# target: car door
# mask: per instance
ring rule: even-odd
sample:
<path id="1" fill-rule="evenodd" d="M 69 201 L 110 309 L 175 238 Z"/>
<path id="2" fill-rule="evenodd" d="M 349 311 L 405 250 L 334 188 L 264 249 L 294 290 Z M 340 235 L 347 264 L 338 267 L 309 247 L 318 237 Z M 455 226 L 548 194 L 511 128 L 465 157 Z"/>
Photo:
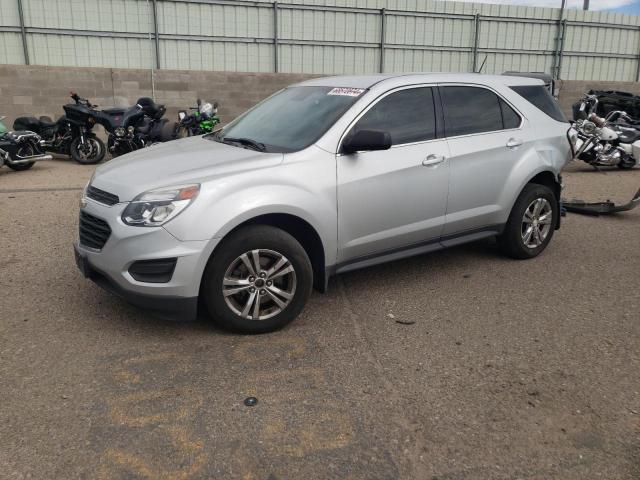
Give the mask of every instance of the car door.
<path id="1" fill-rule="evenodd" d="M 501 196 L 514 168 L 518 166 L 518 160 L 531 143 L 531 135 L 523 126 L 523 117 L 501 97 L 486 87 L 466 85 L 440 85 L 440 91 L 445 121 L 445 132 L 450 152 L 450 167 L 449 198 L 443 237 L 486 229 L 499 228 L 506 218 L 511 205 L 506 205 Z"/>
<path id="2" fill-rule="evenodd" d="M 388 92 L 367 108 L 352 125 L 345 138 L 360 130 L 383 130 L 390 133 L 392 146 L 389 150 L 362 152 L 337 156 L 338 260 L 342 263 L 366 256 L 386 253 L 430 242 L 437 243 L 442 231 L 446 210 L 449 171 L 447 142 L 437 133 L 442 130 L 441 111 L 435 87 L 421 86 L 403 88 Z"/>

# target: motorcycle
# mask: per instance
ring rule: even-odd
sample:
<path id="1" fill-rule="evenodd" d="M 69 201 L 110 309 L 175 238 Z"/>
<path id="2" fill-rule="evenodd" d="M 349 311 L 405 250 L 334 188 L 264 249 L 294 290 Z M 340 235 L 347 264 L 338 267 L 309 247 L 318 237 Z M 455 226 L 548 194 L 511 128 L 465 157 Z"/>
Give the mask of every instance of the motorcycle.
<path id="1" fill-rule="evenodd" d="M 22 171 L 30 169 L 36 161 L 47 160 L 51 160 L 53 156 L 45 154 L 40 144 L 41 139 L 36 133 L 28 131 L 8 131 L 6 127 L 1 121 L 6 117 L 0 117 L 0 167 L 6 165 L 14 171 Z"/>
<path id="2" fill-rule="evenodd" d="M 591 90 L 584 94 L 582 98 L 572 106 L 574 120 L 582 119 L 586 119 L 590 113 L 595 113 L 601 117 L 606 117 L 611 111 L 624 111 L 634 118 L 640 118 L 640 97 L 627 92 Z"/>
<path id="3" fill-rule="evenodd" d="M 574 149 L 574 159 L 579 159 L 591 165 L 596 169 L 600 166 L 616 166 L 622 169 L 630 169 L 637 165 L 640 158 L 640 131 L 632 127 L 630 123 L 623 123 L 633 121 L 624 111 L 612 111 L 604 118 L 598 116 L 594 113 L 589 113 L 586 119 L 579 119 L 574 122 L 569 132 L 569 137 Z"/>
<path id="4" fill-rule="evenodd" d="M 220 124 L 220 119 L 217 115 L 218 107 L 217 101 L 212 104 L 208 102 L 202 103 L 201 99 L 197 98 L 197 107 L 189 107 L 194 112 L 190 114 L 183 110 L 179 111 L 178 116 L 179 121 L 176 125 L 174 134 L 174 138 L 180 138 L 190 136 L 200 135 L 212 132 L 216 125 Z"/>
<path id="5" fill-rule="evenodd" d="M 110 154 L 114 157 L 149 146 L 155 143 L 164 141 L 171 140 L 174 128 L 164 116 L 166 109 L 165 105 L 157 104 L 149 97 L 141 97 L 134 106 L 127 108 L 119 107 L 104 109 L 97 114 L 97 120 L 109 133 L 107 144 Z"/>
<path id="6" fill-rule="evenodd" d="M 70 96 L 75 102 L 63 106 L 65 114 L 54 123 L 49 117 L 20 117 L 15 120 L 13 126 L 14 130 L 27 130 L 38 134 L 41 138 L 40 143 L 44 150 L 60 154 L 69 155 L 77 162 L 81 164 L 94 164 L 99 162 L 103 159 L 106 152 L 104 144 L 95 134 L 92 130 L 96 123 L 95 109 L 97 105 L 92 105 L 89 101 L 72 92 Z"/>

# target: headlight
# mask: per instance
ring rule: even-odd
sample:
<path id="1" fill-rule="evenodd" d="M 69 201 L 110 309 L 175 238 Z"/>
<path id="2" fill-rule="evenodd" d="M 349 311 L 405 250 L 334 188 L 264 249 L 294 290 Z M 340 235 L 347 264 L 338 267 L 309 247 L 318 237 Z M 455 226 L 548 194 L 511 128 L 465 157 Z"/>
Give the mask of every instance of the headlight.
<path id="1" fill-rule="evenodd" d="M 125 135 L 125 129 L 122 127 L 117 127 L 114 132 L 117 137 L 121 137 Z"/>
<path id="2" fill-rule="evenodd" d="M 588 121 L 584 121 L 581 126 L 581 129 L 583 133 L 587 135 L 591 135 L 595 133 L 597 128 L 596 124 L 592 122 Z"/>
<path id="3" fill-rule="evenodd" d="M 180 111 L 179 110 L 178 115 L 180 121 L 184 120 L 184 119 L 186 116 L 186 112 L 182 111 Z"/>
<path id="4" fill-rule="evenodd" d="M 129 134 L 132 134 L 134 132 L 135 128 L 133 126 L 129 126 L 127 130 Z"/>
<path id="5" fill-rule="evenodd" d="M 127 206 L 122 215 L 122 219 L 125 224 L 136 226 L 160 226 L 176 216 L 188 206 L 198 195 L 200 188 L 200 184 L 193 184 L 191 185 L 184 185 L 145 192 L 137 197 Z"/>

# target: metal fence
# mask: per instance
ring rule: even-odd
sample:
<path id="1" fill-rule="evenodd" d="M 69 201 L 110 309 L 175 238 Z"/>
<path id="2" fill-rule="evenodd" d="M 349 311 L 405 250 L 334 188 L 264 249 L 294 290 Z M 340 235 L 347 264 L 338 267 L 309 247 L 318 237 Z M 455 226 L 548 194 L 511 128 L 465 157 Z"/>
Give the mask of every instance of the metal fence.
<path id="1" fill-rule="evenodd" d="M 507 70 L 548 72 L 559 78 L 574 80 L 640 81 L 640 17 L 595 12 L 423 0 L 279 0 L 0 0 L 0 63 L 76 66 L 337 74 L 412 71 L 476 71 L 481 68 L 484 73 L 500 73 Z"/>

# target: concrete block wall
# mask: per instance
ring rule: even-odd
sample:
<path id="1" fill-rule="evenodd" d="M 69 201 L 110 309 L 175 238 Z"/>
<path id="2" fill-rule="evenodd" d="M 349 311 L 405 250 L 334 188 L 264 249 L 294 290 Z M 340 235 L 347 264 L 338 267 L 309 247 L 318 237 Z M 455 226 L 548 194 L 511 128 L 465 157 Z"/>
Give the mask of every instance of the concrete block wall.
<path id="1" fill-rule="evenodd" d="M 109 107 L 115 97 L 124 97 L 131 106 L 141 96 L 152 96 L 151 75 L 149 70 L 99 68 L 0 65 L 0 116 L 6 116 L 4 123 L 10 128 L 15 118 L 21 116 L 49 116 L 54 119 L 63 114 L 63 105 L 71 102 L 68 92 L 73 91 L 101 107 Z M 314 75 L 293 74 L 218 72 L 161 70 L 154 73 L 155 95 L 156 102 L 167 105 L 167 117 L 176 121 L 178 110 L 194 106 L 198 97 L 211 102 L 216 101 L 220 104 L 219 113 L 223 123 L 227 123 L 249 108 L 276 91 L 290 84 L 314 77 Z"/>
<path id="2" fill-rule="evenodd" d="M 70 102 L 69 94 L 71 90 L 103 107 L 107 107 L 112 97 L 125 97 L 129 105 L 142 96 L 151 96 L 151 72 L 147 70 L 101 68 L 0 65 L 0 116 L 6 116 L 5 124 L 10 127 L 16 117 L 27 115 L 37 116 L 46 115 L 55 119 L 63 113 L 62 105 Z M 165 70 L 158 70 L 154 75 L 156 101 L 166 104 L 168 110 L 167 117 L 176 120 L 178 110 L 194 106 L 198 97 L 208 101 L 218 101 L 220 105 L 219 113 L 224 124 L 228 122 L 267 96 L 289 84 L 319 76 L 309 74 L 255 73 Z M 564 111 L 570 116 L 572 104 L 588 89 L 614 89 L 640 94 L 640 83 L 628 82 L 564 81 L 560 86 L 559 101 Z"/>

